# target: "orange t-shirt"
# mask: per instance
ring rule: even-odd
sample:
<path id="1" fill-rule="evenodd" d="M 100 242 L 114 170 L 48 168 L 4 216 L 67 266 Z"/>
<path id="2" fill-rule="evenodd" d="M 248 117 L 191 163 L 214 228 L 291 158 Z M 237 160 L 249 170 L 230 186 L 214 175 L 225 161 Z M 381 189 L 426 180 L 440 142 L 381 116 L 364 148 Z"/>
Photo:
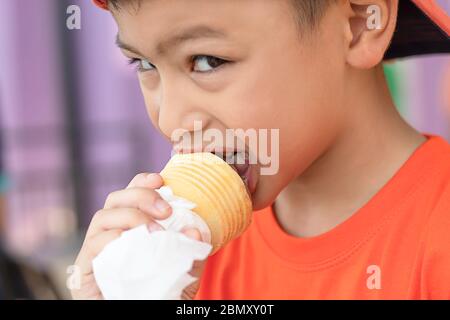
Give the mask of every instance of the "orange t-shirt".
<path id="1" fill-rule="evenodd" d="M 252 224 L 241 237 L 233 240 L 207 261 L 196 299 L 450 299 L 450 145 L 440 137 L 427 135 L 428 140 L 419 147 L 388 182 L 374 197 L 347 220 L 333 229 L 319 236 L 310 238 L 300 238 L 289 235 L 278 224 L 272 206 L 254 213 Z"/>

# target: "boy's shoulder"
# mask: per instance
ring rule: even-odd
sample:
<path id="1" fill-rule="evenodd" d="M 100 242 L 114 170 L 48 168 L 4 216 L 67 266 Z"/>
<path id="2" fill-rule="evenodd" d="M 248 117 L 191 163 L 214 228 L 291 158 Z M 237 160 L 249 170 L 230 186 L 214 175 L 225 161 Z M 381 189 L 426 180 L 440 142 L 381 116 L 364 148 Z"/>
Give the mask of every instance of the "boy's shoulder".
<path id="1" fill-rule="evenodd" d="M 450 143 L 440 136 L 429 136 L 428 140 L 422 147 L 422 154 L 417 156 L 422 158 L 409 174 L 418 176 L 417 187 L 418 193 L 410 200 L 416 207 L 420 208 L 423 214 L 427 215 L 426 222 L 426 228 L 430 234 L 435 234 L 443 232 L 442 236 L 450 238 Z M 443 227 L 445 224 L 447 228 L 447 233 Z"/>
<path id="2" fill-rule="evenodd" d="M 424 289 L 432 300 L 433 298 L 440 299 L 450 299 L 450 180 L 450 175 L 447 175 L 447 180 L 443 180 L 443 185 L 441 191 L 437 193 L 435 199 L 430 198 L 430 203 L 433 207 L 425 230 L 425 236 L 423 240 L 422 267 L 422 276 L 424 280 L 423 285 Z"/>
<path id="3" fill-rule="evenodd" d="M 411 158 L 410 161 L 415 159 L 415 164 L 410 166 L 408 173 L 412 176 L 417 176 L 426 189 L 426 194 L 430 197 L 436 197 L 436 200 L 444 201 L 450 201 L 449 193 L 450 191 L 450 143 L 440 136 L 433 136 L 427 135 L 428 139 L 416 152 Z"/>
<path id="4" fill-rule="evenodd" d="M 433 155 L 432 162 L 433 166 L 432 175 L 425 186 L 426 194 L 422 195 L 427 203 L 429 209 L 427 222 L 425 228 L 425 236 L 422 243 L 422 270 L 423 286 L 422 291 L 430 298 L 442 299 L 444 297 L 450 299 L 450 144 L 444 139 L 440 137 L 432 137 L 430 142 L 434 145 L 429 150 Z"/>
<path id="5" fill-rule="evenodd" d="M 438 136 L 434 136 L 427 142 L 432 145 L 428 148 L 431 154 L 430 158 L 431 164 L 431 169 L 429 181 L 430 185 L 429 187 L 431 200 L 435 202 L 435 208 L 434 212 L 440 213 L 435 216 L 430 218 L 439 219 L 441 215 L 450 215 L 450 210 L 444 210 L 450 206 L 450 143 L 443 138 Z M 438 210 L 442 206 L 442 210 Z M 436 198 L 433 200 L 432 197 Z"/>

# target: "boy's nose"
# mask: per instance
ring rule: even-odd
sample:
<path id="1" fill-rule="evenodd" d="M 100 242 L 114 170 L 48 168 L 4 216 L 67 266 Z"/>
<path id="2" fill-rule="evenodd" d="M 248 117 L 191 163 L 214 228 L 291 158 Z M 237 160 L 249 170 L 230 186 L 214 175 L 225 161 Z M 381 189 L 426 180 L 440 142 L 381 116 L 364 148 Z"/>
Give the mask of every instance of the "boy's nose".
<path id="1" fill-rule="evenodd" d="M 181 130 L 189 132 L 193 132 L 196 130 L 201 130 L 209 125 L 210 115 L 203 111 L 200 104 L 191 96 L 187 94 L 186 89 L 173 90 L 162 90 L 159 101 L 158 126 L 162 133 L 169 138 Z"/>

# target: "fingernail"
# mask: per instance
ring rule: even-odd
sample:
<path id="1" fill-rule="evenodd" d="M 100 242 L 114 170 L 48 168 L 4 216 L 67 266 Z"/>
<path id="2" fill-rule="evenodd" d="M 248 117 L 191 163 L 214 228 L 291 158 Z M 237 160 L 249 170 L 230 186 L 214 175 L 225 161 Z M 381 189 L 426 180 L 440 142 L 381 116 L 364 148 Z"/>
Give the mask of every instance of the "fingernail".
<path id="1" fill-rule="evenodd" d="M 161 199 L 157 199 L 155 203 L 155 206 L 158 211 L 162 213 L 166 213 L 169 208 L 170 208 L 169 204 L 165 201 Z"/>
<path id="2" fill-rule="evenodd" d="M 157 223 L 149 223 L 147 227 L 149 231 L 149 232 L 162 231 L 163 229 L 163 227 Z"/>

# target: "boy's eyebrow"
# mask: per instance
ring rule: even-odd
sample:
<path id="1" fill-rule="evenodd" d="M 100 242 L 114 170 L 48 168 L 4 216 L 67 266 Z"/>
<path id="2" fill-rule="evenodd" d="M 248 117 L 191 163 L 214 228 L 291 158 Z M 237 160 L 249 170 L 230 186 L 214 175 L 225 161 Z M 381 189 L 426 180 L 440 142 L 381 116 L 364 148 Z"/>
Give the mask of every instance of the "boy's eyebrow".
<path id="1" fill-rule="evenodd" d="M 155 50 L 158 55 L 162 55 L 168 51 L 168 50 L 177 46 L 184 42 L 200 38 L 223 38 L 227 36 L 223 31 L 211 28 L 211 27 L 203 25 L 199 25 L 184 30 L 174 35 L 163 41 L 157 45 Z M 120 38 L 119 34 L 117 34 L 116 39 L 116 44 L 118 47 L 137 54 L 144 57 L 137 49 L 123 42 Z"/>

